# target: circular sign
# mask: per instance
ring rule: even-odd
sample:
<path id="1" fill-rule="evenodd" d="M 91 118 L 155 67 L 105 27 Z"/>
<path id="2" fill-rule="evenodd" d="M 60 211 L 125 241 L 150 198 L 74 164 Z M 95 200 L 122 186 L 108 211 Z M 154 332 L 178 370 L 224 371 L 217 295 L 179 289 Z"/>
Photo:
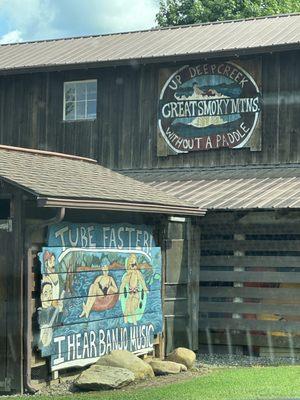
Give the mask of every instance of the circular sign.
<path id="1" fill-rule="evenodd" d="M 167 144 L 177 153 L 214 149 L 225 147 L 236 148 L 244 147 L 249 140 L 256 126 L 261 108 L 261 97 L 258 86 L 252 77 L 241 67 L 233 63 L 224 62 L 193 66 L 189 65 L 184 66 L 171 75 L 161 91 L 159 105 L 159 129 Z"/>

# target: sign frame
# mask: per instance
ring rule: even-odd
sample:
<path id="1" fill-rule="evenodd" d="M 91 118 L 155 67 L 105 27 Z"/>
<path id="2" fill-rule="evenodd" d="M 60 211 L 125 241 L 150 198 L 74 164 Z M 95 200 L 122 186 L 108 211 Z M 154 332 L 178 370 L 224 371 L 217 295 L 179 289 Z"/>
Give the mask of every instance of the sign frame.
<path id="1" fill-rule="evenodd" d="M 236 149 L 247 148 L 251 151 L 261 151 L 261 120 L 263 104 L 262 96 L 261 79 L 262 74 L 261 67 L 261 57 L 255 59 L 239 61 L 226 61 L 204 62 L 200 63 L 192 62 L 176 68 L 161 68 L 159 71 L 159 79 L 158 86 L 159 96 L 158 113 L 157 136 L 157 156 L 163 156 L 185 154 L 193 152 L 197 153 L 208 150 L 212 151 L 224 148 Z M 180 85 L 185 84 L 188 80 L 182 82 L 180 74 L 184 73 L 189 68 L 198 70 L 202 68 L 208 70 L 209 66 L 214 67 L 224 64 L 232 66 L 240 75 L 244 74 L 249 80 L 249 86 L 252 85 L 254 93 L 256 91 L 259 102 L 260 109 L 255 114 L 253 123 L 249 127 L 244 125 L 245 132 L 241 131 L 241 135 L 246 137 L 234 146 L 228 140 L 234 137 L 231 134 L 222 139 L 222 134 L 217 135 L 217 133 L 208 135 L 200 138 L 191 136 L 187 139 L 182 137 L 170 129 L 166 130 L 166 123 L 162 114 L 162 105 L 168 100 L 163 100 L 166 93 L 166 89 L 171 82 L 173 87 L 176 88 L 176 78 L 180 91 Z M 186 141 L 186 148 L 179 148 L 175 143 L 179 143 L 180 139 Z M 191 148 L 191 141 L 194 138 L 198 142 L 198 148 Z M 216 141 L 216 135 L 218 138 L 218 146 L 214 146 L 212 138 Z M 205 73 L 200 74 L 195 77 L 205 79 Z M 207 136 L 210 140 L 206 146 L 202 145 L 204 144 Z M 179 100 L 174 97 L 174 103 Z M 209 97 L 206 102 L 211 101 Z M 193 81 L 192 77 L 189 81 Z M 220 100 L 224 102 L 228 100 Z M 170 100 L 170 97 L 166 97 Z"/>

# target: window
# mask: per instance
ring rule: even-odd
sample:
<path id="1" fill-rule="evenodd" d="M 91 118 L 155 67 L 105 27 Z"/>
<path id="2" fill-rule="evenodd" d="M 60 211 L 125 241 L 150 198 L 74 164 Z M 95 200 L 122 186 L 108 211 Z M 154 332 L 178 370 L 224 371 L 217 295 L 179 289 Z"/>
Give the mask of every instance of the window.
<path id="1" fill-rule="evenodd" d="M 97 100 L 97 80 L 87 80 L 85 81 L 64 82 L 64 120 L 67 121 L 81 120 L 94 119 L 96 118 Z"/>
<path id="2" fill-rule="evenodd" d="M 11 208 L 10 199 L 0 199 L 0 220 L 2 220 L 9 219 L 11 216 Z"/>

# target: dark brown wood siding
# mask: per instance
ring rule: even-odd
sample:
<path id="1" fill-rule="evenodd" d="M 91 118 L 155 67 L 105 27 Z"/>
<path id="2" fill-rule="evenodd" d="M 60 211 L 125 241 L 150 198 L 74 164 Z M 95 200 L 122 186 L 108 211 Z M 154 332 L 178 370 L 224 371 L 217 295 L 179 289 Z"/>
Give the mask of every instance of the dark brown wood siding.
<path id="1" fill-rule="evenodd" d="M 0 190 L 0 198 L 11 198 L 11 229 L 3 229 L 9 220 L 2 220 L 0 232 L 0 314 L 1 318 L 0 351 L 0 393 L 5 392 L 19 393 L 22 389 L 23 371 L 23 335 L 22 331 L 23 319 L 23 284 L 22 265 L 23 251 L 22 218 L 22 200 L 20 191 L 2 183 Z"/>
<path id="2" fill-rule="evenodd" d="M 152 65 L 95 69 L 72 71 L 39 73 L 0 77 L 0 143 L 5 144 L 58 151 L 96 158 L 102 164 L 109 167 L 122 169 L 176 167 L 232 165 L 300 162 L 300 123 L 299 102 L 300 80 L 300 52 L 294 52 L 262 55 L 262 90 L 264 102 L 262 121 L 262 151 L 251 151 L 247 149 L 223 149 L 162 157 L 157 157 L 157 115 L 158 93 L 158 72 L 160 67 L 173 65 L 152 64 Z M 97 119 L 93 121 L 63 122 L 63 82 L 69 80 L 92 79 L 98 78 L 98 102 Z"/>

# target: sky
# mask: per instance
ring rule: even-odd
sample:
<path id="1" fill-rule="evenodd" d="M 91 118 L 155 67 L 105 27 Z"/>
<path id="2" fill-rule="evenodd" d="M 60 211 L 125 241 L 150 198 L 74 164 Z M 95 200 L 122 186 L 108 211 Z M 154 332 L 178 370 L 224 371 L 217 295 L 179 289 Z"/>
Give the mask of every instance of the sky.
<path id="1" fill-rule="evenodd" d="M 159 0 L 0 0 L 0 44 L 7 43 L 60 38 L 73 36 L 90 35 L 146 29 L 156 26 L 155 18 L 158 8 Z"/>

